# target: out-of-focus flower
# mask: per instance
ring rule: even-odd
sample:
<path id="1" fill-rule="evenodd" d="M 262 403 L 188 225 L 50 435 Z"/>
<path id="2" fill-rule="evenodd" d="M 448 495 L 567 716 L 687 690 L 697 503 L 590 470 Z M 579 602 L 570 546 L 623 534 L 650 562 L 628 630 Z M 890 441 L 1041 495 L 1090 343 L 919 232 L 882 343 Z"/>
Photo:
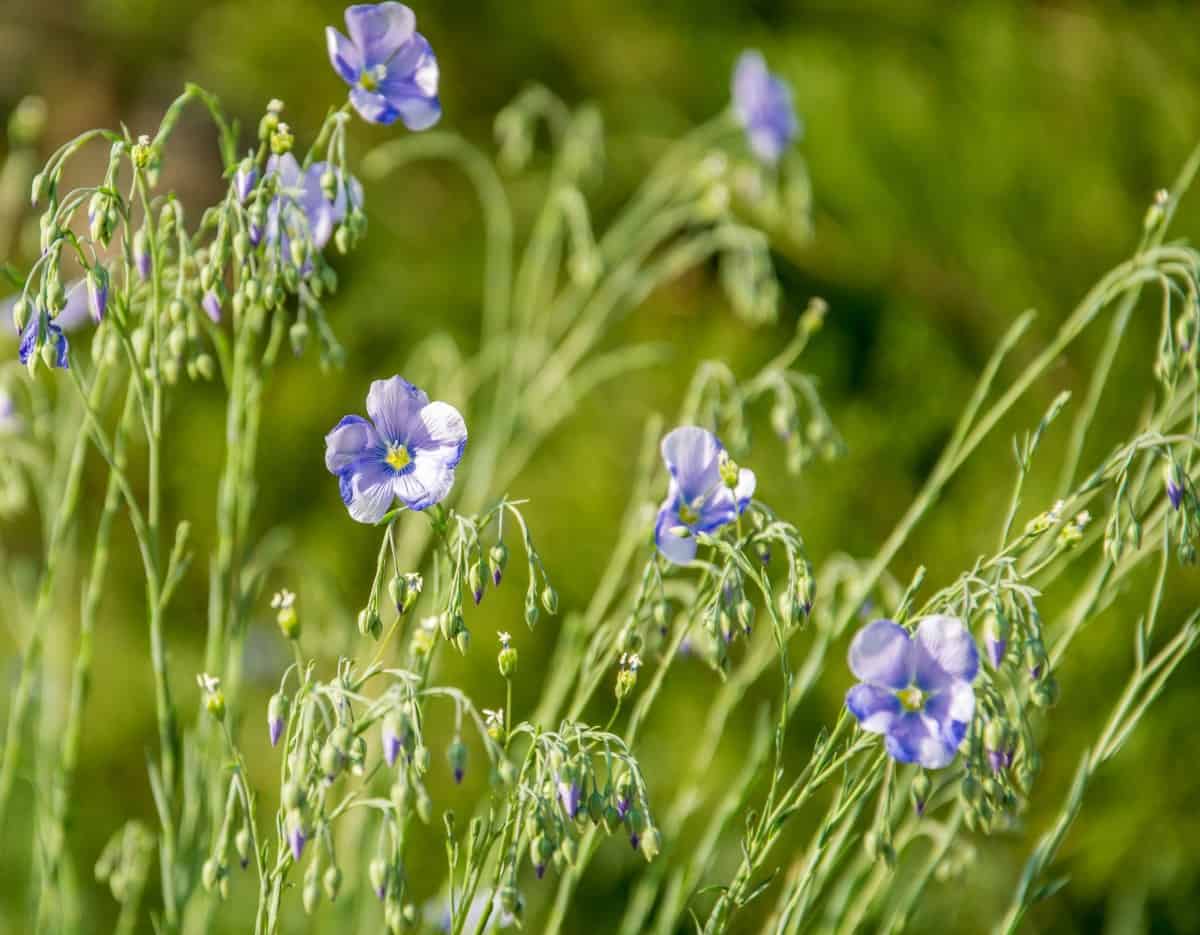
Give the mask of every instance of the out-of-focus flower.
<path id="1" fill-rule="evenodd" d="M 762 54 L 755 50 L 748 50 L 741 55 L 735 68 L 732 86 L 733 107 L 735 115 L 745 131 L 749 144 L 755 155 L 766 163 L 775 164 L 800 132 L 800 125 L 796 115 L 789 86 L 769 71 Z"/>
<path id="2" fill-rule="evenodd" d="M 326 162 L 317 162 L 303 170 L 291 152 L 269 158 L 265 177 L 275 179 L 279 191 L 268 206 L 265 235 L 268 243 L 275 245 L 286 262 L 294 262 L 291 243 L 310 244 L 317 252 L 326 246 L 336 225 L 346 216 L 347 211 L 362 206 L 363 195 L 360 183 L 352 176 L 337 178 L 338 173 L 334 172 L 336 193 L 332 201 L 326 197 L 321 181 L 326 172 L 334 171 Z M 252 231 L 255 243 L 263 236 L 264 231 Z"/>
<path id="3" fill-rule="evenodd" d="M 929 769 L 943 768 L 952 762 L 964 738 L 974 710 L 974 693 L 972 684 L 978 672 L 978 651 L 969 632 L 961 620 L 944 614 L 922 618 L 913 637 L 895 622 L 881 618 L 861 629 L 852 642 L 849 655 L 849 667 L 862 682 L 849 690 L 845 703 L 865 731 L 884 735 L 887 752 L 900 763 L 917 763 Z"/>
<path id="4" fill-rule="evenodd" d="M 354 415 L 344 417 L 326 437 L 326 468 L 338 478 L 341 495 L 353 519 L 372 524 L 383 518 L 397 496 L 409 509 L 423 510 L 445 499 L 454 484 L 455 469 L 464 454 L 468 431 L 459 411 L 446 402 L 430 402 L 426 393 L 399 376 L 373 382 L 365 403 L 370 420 Z"/>
<path id="5" fill-rule="evenodd" d="M 397 2 L 352 5 L 344 11 L 349 38 L 330 26 L 326 30 L 328 52 L 333 69 L 350 87 L 350 102 L 367 122 L 388 125 L 400 118 L 410 130 L 419 131 L 435 125 L 441 113 L 438 91 L 439 72 L 436 58 L 428 41 L 415 30 L 416 20 L 411 8 Z"/>
<path id="6" fill-rule="evenodd" d="M 696 535 L 712 531 L 731 522 L 746 508 L 755 489 L 756 479 L 752 470 L 738 468 L 729 460 L 721 443 L 713 433 L 699 427 L 685 426 L 673 430 L 662 440 L 661 453 L 671 478 L 667 497 L 660 507 L 655 528 L 655 541 L 660 552 L 673 563 L 685 564 L 694 558 L 697 550 Z"/>
<path id="7" fill-rule="evenodd" d="M 213 323 L 219 323 L 221 319 L 221 301 L 219 295 L 213 290 L 208 290 L 203 296 L 201 304 L 205 312 Z"/>
<path id="8" fill-rule="evenodd" d="M 0 387 L 0 436 L 19 433 L 23 426 L 23 421 L 17 413 L 15 403 L 10 393 L 4 387 Z"/>

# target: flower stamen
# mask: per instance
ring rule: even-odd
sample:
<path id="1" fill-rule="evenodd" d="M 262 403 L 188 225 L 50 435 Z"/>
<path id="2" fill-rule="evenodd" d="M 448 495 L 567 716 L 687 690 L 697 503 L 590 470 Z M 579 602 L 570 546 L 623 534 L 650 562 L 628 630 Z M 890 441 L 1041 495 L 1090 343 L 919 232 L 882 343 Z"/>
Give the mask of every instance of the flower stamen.
<path id="1" fill-rule="evenodd" d="M 411 455 L 406 446 L 402 444 L 395 444 L 389 448 L 388 452 L 385 458 L 386 463 L 392 468 L 397 471 L 401 471 L 411 463 L 412 459 Z"/>
<path id="2" fill-rule="evenodd" d="M 900 702 L 903 709 L 907 712 L 915 712 L 920 711 L 924 708 L 925 699 L 924 694 L 920 688 L 916 686 L 911 686 L 897 693 L 897 697 Z"/>

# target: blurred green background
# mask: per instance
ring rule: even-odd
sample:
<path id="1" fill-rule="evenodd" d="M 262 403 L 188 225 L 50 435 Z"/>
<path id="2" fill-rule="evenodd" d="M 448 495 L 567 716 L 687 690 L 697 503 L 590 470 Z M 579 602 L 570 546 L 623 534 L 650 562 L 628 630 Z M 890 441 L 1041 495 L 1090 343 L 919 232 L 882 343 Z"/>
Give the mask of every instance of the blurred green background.
<path id="1" fill-rule="evenodd" d="M 833 552 L 871 555 L 923 482 L 981 365 L 1015 314 L 1032 306 L 1040 315 L 1006 375 L 1031 358 L 1094 280 L 1131 251 L 1153 191 L 1169 183 L 1200 134 L 1200 28 L 1193 3 L 801 3 L 796 0 L 491 0 L 415 4 L 419 26 L 440 56 L 444 125 L 489 146 L 493 115 L 528 83 L 543 82 L 571 102 L 596 101 L 609 133 L 607 176 L 591 197 L 601 226 L 669 139 L 726 106 L 730 69 L 740 49 L 757 45 L 794 87 L 815 194 L 815 238 L 776 257 L 786 296 L 779 324 L 752 330 L 731 314 L 709 269 L 666 287 L 619 327 L 610 342 L 665 340 L 675 349 L 669 365 L 622 380 L 589 401 L 540 453 L 510 493 L 533 498 L 527 513 L 566 609 L 582 607 L 613 543 L 645 417 L 675 412 L 696 362 L 717 355 L 745 374 L 786 340 L 810 295 L 826 297 L 832 310 L 806 359 L 850 448 L 844 460 L 788 477 L 780 448 L 761 430 L 752 457 L 763 498 L 800 527 L 818 564 Z M 287 583 L 299 591 L 319 579 L 346 609 L 358 606 L 369 583 L 378 534 L 348 521 L 322 463 L 322 435 L 343 413 L 360 411 L 368 380 L 396 372 L 416 340 L 443 329 L 471 348 L 478 328 L 482 233 L 472 193 L 454 172 L 421 166 L 366 189 L 371 232 L 356 254 L 336 261 L 343 286 L 329 311 L 348 355 L 344 371 L 317 375 L 312 357 L 285 363 L 271 384 L 261 444 L 258 532 L 281 526 L 291 537 Z M 48 102 L 47 150 L 97 124 L 150 133 L 186 79 L 210 88 L 250 128 L 270 97 L 282 98 L 299 141 L 307 140 L 345 89 L 326 63 L 322 27 L 341 22 L 341 4 L 306 1 L 5 0 L 0 15 L 0 113 L 31 92 Z M 1103 770 L 1059 859 L 1072 883 L 1031 914 L 1030 929 L 1051 932 L 1200 932 L 1200 786 L 1196 771 L 1200 667 L 1191 662 L 1118 759 Z M 97 932 L 111 926 L 112 900 L 88 879 L 98 849 L 126 817 L 153 815 L 142 753 L 155 739 L 136 555 L 123 538 L 104 610 L 72 843 Z M 961 882 L 931 889 L 913 931 L 983 932 L 1009 897 L 1023 860 L 1061 801 L 1076 760 L 1105 717 L 1132 661 L 1132 623 L 1145 603 L 1137 587 L 1080 640 L 1059 675 L 1064 691 L 1045 740 L 1045 769 L 1023 831 L 975 841 L 978 859 Z M 1083 388 L 1104 330 L 1091 331 L 958 478 L 891 570 L 903 581 L 922 563 L 938 588 L 994 546 L 1013 474 L 1009 437 L 1033 424 L 1058 390 Z M 188 712 L 201 648 L 215 481 L 223 454 L 222 403 L 215 387 L 190 388 L 172 415 L 167 516 L 192 518 L 198 555 L 171 619 L 172 671 Z M 699 663 L 680 669 L 639 747 L 655 803 L 669 801 L 673 775 L 713 684 Z M 1149 304 L 1134 319 L 1086 464 L 1132 430 L 1149 393 L 1158 317 Z M 606 932 L 619 915 L 639 860 L 610 843 L 585 877 L 568 931 Z M 197 205 L 221 190 L 216 142 L 202 120 L 188 118 L 168 155 L 166 184 Z M 513 630 L 524 661 L 516 706 L 532 704 L 557 625 L 549 620 L 531 634 L 520 625 L 516 588 L 484 605 L 482 646 L 493 628 Z M 835 712 L 850 677 L 835 664 L 795 727 L 797 757 Z M 502 692 L 489 650 L 443 670 L 489 707 Z M 264 698 L 285 660 L 265 606 L 249 643 Z M 9 931 L 22 931 L 25 857 L 6 847 L 0 886 Z M 1049 505 L 1066 420 L 1052 432 L 1019 521 Z M 755 705 L 748 704 L 712 769 L 715 778 L 735 771 Z M 1177 572 L 1163 612 L 1172 626 L 1196 601 L 1195 572 Z M 7 551 L 38 555 L 38 525 L 22 516 L 0 526 Z M 350 611 L 305 623 L 352 647 Z M 521 221 L 537 206 L 537 171 L 511 188 Z M 411 874 L 431 887 L 441 874 L 441 848 L 431 845 L 427 869 L 414 856 Z M 404 131 L 353 124 L 357 152 Z M 52 672 L 66 677 L 74 645 L 65 635 L 49 648 Z M 272 764 L 254 720 L 246 738 L 268 786 Z M 434 794 L 461 810 L 482 784 Z M 727 879 L 738 854 L 733 841 L 709 883 Z M 17 653 L 4 636 L 4 685 L 16 677 Z M 1179 234 L 1197 230 L 1195 198 L 1180 211 Z M 76 632 L 69 616 L 56 633 Z"/>

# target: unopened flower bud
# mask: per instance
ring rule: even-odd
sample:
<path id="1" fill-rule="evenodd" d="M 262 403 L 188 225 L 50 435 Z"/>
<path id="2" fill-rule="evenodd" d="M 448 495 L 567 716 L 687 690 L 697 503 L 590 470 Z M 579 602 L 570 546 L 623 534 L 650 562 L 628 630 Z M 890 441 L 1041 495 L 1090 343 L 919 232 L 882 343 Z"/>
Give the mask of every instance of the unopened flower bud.
<path id="1" fill-rule="evenodd" d="M 461 739 L 456 737 L 451 743 L 447 752 L 448 759 L 453 773 L 454 779 L 456 783 L 461 783 L 465 773 L 467 754 L 466 748 Z"/>
<path id="2" fill-rule="evenodd" d="M 215 857 L 211 857 L 203 863 L 202 872 L 202 883 L 206 891 L 211 892 L 217 887 L 221 874 L 222 869 L 220 861 Z"/>
<path id="3" fill-rule="evenodd" d="M 513 677 L 517 671 L 519 658 L 517 649 L 509 645 L 505 645 L 500 650 L 498 656 L 498 666 L 501 676 L 506 679 Z"/>
<path id="4" fill-rule="evenodd" d="M 494 586 L 499 586 L 508 560 L 508 551 L 503 542 L 498 542 L 489 549 L 488 558 L 488 564 Z"/>
<path id="5" fill-rule="evenodd" d="M 368 607 L 359 612 L 357 620 L 358 628 L 361 635 L 368 636 L 374 639 L 378 639 L 382 632 L 383 625 L 380 617 L 373 607 Z"/>
<path id="6" fill-rule="evenodd" d="M 485 570 L 482 562 L 477 563 L 472 563 L 468 570 L 468 584 L 475 606 L 480 603 L 484 595 L 484 588 Z"/>
<path id="7" fill-rule="evenodd" d="M 277 122 L 270 134 L 269 140 L 271 150 L 274 155 L 282 155 L 291 151 L 294 143 L 294 137 L 287 123 Z"/>
<path id="8" fill-rule="evenodd" d="M 288 714 L 288 697 L 279 691 L 271 697 L 268 707 L 268 726 L 270 743 L 273 747 L 278 743 L 283 731 Z"/>
<path id="9" fill-rule="evenodd" d="M 923 770 L 918 772 L 914 777 L 910 788 L 910 792 L 917 815 L 922 815 L 932 790 L 932 782 Z"/>
<path id="10" fill-rule="evenodd" d="M 551 585 L 546 584 L 541 593 L 541 602 L 547 613 L 553 616 L 557 613 L 558 605 L 558 596 L 556 591 Z"/>
<path id="11" fill-rule="evenodd" d="M 386 895 L 389 872 L 389 863 L 381 857 L 375 857 L 370 861 L 368 874 L 372 889 L 379 900 L 383 901 Z"/>
<path id="12" fill-rule="evenodd" d="M 250 831 L 247 826 L 242 826 L 236 834 L 234 839 L 235 849 L 239 857 L 240 864 L 243 870 L 247 867 L 250 859 L 252 841 Z"/>

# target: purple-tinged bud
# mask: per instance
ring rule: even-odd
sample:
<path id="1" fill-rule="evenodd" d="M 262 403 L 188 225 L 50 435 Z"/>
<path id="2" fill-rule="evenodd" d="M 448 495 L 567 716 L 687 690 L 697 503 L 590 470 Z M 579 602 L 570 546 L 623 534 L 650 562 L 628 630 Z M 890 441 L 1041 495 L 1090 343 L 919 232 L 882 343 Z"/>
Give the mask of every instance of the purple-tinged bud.
<path id="1" fill-rule="evenodd" d="M 640 836 L 637 831 L 630 833 L 630 843 L 633 850 L 636 851 L 640 848 Z"/>
<path id="2" fill-rule="evenodd" d="M 293 809 L 288 816 L 288 827 L 287 836 L 294 862 L 299 862 L 308 839 L 303 824 L 303 819 L 298 809 Z"/>
<path id="3" fill-rule="evenodd" d="M 1173 464 L 1168 462 L 1164 470 L 1164 478 L 1167 495 L 1173 510 L 1178 510 L 1182 503 L 1184 495 L 1184 489 L 1181 483 L 1177 472 Z"/>
<path id="4" fill-rule="evenodd" d="M 471 589 L 472 597 L 475 605 L 478 606 L 482 600 L 484 595 L 485 568 L 483 562 L 472 564 L 468 572 L 468 582 Z"/>
<path id="5" fill-rule="evenodd" d="M 89 271 L 87 278 L 88 300 L 90 315 L 97 324 L 103 321 L 106 312 L 109 288 L 109 280 L 107 272 L 104 267 L 98 266 Z"/>
<path id="6" fill-rule="evenodd" d="M 1000 638 L 994 634 L 989 634 L 985 636 L 985 645 L 987 656 L 993 670 L 999 669 L 1005 655 L 1007 647 L 1007 640 Z"/>
<path id="7" fill-rule="evenodd" d="M 910 786 L 910 792 L 915 810 L 918 817 L 923 816 L 925 808 L 932 791 L 932 783 L 927 774 L 922 770 L 917 773 Z"/>
<path id="8" fill-rule="evenodd" d="M 557 786 L 560 802 L 564 811 L 572 820 L 578 816 L 582 795 L 582 790 L 576 782 L 559 779 Z"/>
<path id="9" fill-rule="evenodd" d="M 202 301 L 202 307 L 210 319 L 215 323 L 219 323 L 221 319 L 221 302 L 219 297 L 215 291 L 209 290 L 204 295 Z"/>
<path id="10" fill-rule="evenodd" d="M 243 203 L 247 200 L 257 180 L 257 172 L 251 160 L 247 158 L 242 161 L 235 175 L 235 187 L 238 200 Z"/>
<path id="11" fill-rule="evenodd" d="M 268 727 L 271 746 L 276 746 L 283 732 L 288 710 L 288 698 L 281 693 L 277 693 L 270 698 L 268 709 Z"/>
<path id="12" fill-rule="evenodd" d="M 383 857 L 376 857 L 369 864 L 369 877 L 372 888 L 379 900 L 383 901 L 386 896 L 389 873 L 389 864 Z"/>
<path id="13" fill-rule="evenodd" d="M 534 866 L 535 871 L 535 875 L 538 880 L 540 880 L 544 877 L 545 869 L 546 869 L 545 864 L 539 863 Z"/>
<path id="14" fill-rule="evenodd" d="M 507 563 L 508 555 L 507 547 L 501 542 L 497 542 L 489 551 L 488 562 L 494 587 L 499 586 Z"/>
<path id="15" fill-rule="evenodd" d="M 398 719 L 395 714 L 390 714 L 383 720 L 382 731 L 382 744 L 385 761 L 389 767 L 394 766 L 397 759 L 403 743 L 402 736 L 402 730 Z"/>
<path id="16" fill-rule="evenodd" d="M 137 230 L 133 240 L 133 248 L 135 265 L 139 278 L 143 281 L 147 281 L 151 273 L 151 255 L 147 243 L 146 235 L 144 230 Z"/>
<path id="17" fill-rule="evenodd" d="M 990 767 L 994 773 L 1001 773 L 1005 767 L 1006 757 L 1004 751 L 998 750 L 988 750 L 987 755 Z"/>
<path id="18" fill-rule="evenodd" d="M 624 819 L 630 810 L 631 804 L 630 800 L 626 797 L 620 797 L 617 802 L 617 812 L 620 818 Z"/>
<path id="19" fill-rule="evenodd" d="M 448 757 L 452 770 L 455 783 L 460 784 L 465 774 L 465 770 L 467 751 L 465 746 L 460 739 L 456 737 L 449 746 L 448 753 Z"/>

